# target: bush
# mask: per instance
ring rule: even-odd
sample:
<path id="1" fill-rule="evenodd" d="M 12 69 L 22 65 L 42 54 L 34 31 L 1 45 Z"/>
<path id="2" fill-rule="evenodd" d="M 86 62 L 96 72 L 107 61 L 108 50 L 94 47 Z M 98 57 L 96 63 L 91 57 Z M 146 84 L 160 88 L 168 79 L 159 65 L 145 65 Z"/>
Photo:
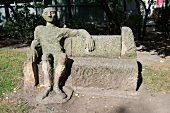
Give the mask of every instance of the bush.
<path id="1" fill-rule="evenodd" d="M 10 18 L 8 18 L 7 22 L 6 20 L 5 26 L 6 36 L 9 36 L 7 37 L 18 39 L 25 43 L 31 42 L 31 41 L 33 38 L 33 32 L 36 26 L 41 24 L 45 24 L 45 22 L 41 16 L 42 15 L 38 15 L 30 14 L 30 10 L 25 5 L 25 7 L 18 9 L 20 8 L 17 8 L 15 9 L 16 15 L 12 14 Z"/>

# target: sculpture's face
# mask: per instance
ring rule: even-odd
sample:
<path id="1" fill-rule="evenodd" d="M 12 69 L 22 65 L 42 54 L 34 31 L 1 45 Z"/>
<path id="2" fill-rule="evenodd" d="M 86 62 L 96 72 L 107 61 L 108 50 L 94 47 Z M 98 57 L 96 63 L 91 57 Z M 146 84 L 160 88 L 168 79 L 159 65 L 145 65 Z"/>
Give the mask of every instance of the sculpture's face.
<path id="1" fill-rule="evenodd" d="M 48 7 L 50 8 L 45 8 L 42 15 L 44 19 L 48 22 L 52 23 L 55 22 L 56 18 L 56 10 L 54 8 Z"/>

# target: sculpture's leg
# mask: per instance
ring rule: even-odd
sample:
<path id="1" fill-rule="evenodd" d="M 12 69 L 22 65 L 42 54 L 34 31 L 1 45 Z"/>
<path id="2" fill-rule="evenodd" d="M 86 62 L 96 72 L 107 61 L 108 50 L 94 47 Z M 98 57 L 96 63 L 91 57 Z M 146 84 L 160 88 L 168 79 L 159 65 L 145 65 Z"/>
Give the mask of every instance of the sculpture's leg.
<path id="1" fill-rule="evenodd" d="M 49 62 L 49 55 L 48 54 L 44 54 L 42 57 L 42 68 L 44 75 L 44 84 L 45 88 L 42 93 L 41 96 L 42 94 L 42 99 L 43 99 L 48 96 L 49 93 L 52 89 L 52 67 Z"/>
<path id="2" fill-rule="evenodd" d="M 61 83 L 60 79 L 65 72 L 65 68 L 67 59 L 67 55 L 64 53 L 63 53 L 59 55 L 56 62 L 56 60 L 53 62 L 58 64 L 57 65 L 55 69 L 54 76 L 54 88 L 53 88 L 56 93 L 59 97 L 59 98 L 63 99 L 67 97 L 67 96 L 62 90 L 60 87 L 60 81 Z"/>

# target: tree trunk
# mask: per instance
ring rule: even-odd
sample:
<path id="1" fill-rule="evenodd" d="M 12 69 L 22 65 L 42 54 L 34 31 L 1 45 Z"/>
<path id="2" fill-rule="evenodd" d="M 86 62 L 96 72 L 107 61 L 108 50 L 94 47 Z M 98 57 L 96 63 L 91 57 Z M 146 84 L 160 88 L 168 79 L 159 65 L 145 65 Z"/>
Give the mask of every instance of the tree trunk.
<path id="1" fill-rule="evenodd" d="M 127 8 L 126 4 L 126 0 L 123 0 L 124 12 L 124 17 L 125 21 L 124 22 L 124 26 L 128 25 L 127 24 L 127 17 L 126 19 L 127 15 L 126 12 Z"/>
<path id="2" fill-rule="evenodd" d="M 138 8 L 138 17 L 139 15 L 137 28 L 138 30 L 137 29 L 138 32 L 138 40 L 142 40 L 141 35 L 141 16 L 140 5 L 138 0 L 135 0 L 137 8 Z"/>
<path id="3" fill-rule="evenodd" d="M 72 15 L 71 8 L 71 4 L 70 0 L 68 0 L 68 8 L 69 20 L 70 25 L 72 25 L 73 21 L 72 23 Z"/>
<path id="4" fill-rule="evenodd" d="M 15 18 L 17 18 L 17 14 L 14 9 L 10 4 L 10 2 L 5 2 L 5 0 L 2 0 L 3 3 L 7 9 L 10 8 L 13 13 Z M 9 14 L 9 9 L 8 12 Z M 8 14 L 7 15 L 8 17 Z"/>
<path id="5" fill-rule="evenodd" d="M 146 36 L 146 27 L 147 21 L 148 17 L 147 19 L 148 15 L 148 10 L 146 10 L 146 14 L 144 18 L 143 26 L 143 30 L 142 35 L 144 39 Z"/>
<path id="6" fill-rule="evenodd" d="M 120 25 L 115 19 L 113 16 L 112 12 L 109 7 L 106 0 L 97 0 L 100 4 L 105 12 L 109 20 L 109 30 L 110 34 L 115 34 L 116 33 L 115 28 L 116 27 L 118 27 L 120 30 Z"/>
<path id="7" fill-rule="evenodd" d="M 8 7 L 5 5 L 5 14 L 6 16 L 5 17 L 7 21 L 10 16 Z"/>
<path id="8" fill-rule="evenodd" d="M 150 9 L 151 5 L 153 4 L 153 0 L 148 1 L 150 2 L 148 7 L 147 9 L 145 3 L 141 0 L 140 1 L 142 4 L 145 10 L 145 15 L 143 24 L 143 28 L 142 37 L 145 38 L 146 36 L 146 25 L 148 17 L 148 16 Z"/>
<path id="9" fill-rule="evenodd" d="M 169 35 L 169 31 L 168 22 L 169 18 L 168 13 L 169 13 L 168 6 L 169 1 L 168 0 L 164 1 L 166 2 L 165 7 L 165 20 L 166 18 L 165 23 L 166 21 L 165 28 L 165 35 L 168 36 Z"/>

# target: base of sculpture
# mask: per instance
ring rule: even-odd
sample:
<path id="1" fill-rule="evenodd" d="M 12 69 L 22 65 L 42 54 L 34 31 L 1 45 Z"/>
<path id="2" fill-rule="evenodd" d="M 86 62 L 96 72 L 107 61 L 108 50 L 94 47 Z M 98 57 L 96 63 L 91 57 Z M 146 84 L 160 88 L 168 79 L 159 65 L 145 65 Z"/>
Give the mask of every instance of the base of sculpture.
<path id="1" fill-rule="evenodd" d="M 136 100 L 140 99 L 140 92 L 136 91 L 127 91 L 117 90 L 109 89 L 105 90 L 107 89 L 95 88 L 91 88 L 77 87 L 73 87 L 73 88 L 75 92 L 75 94 L 87 96 L 98 97 L 98 98 L 103 97 L 113 97 L 118 98 L 133 99 L 138 99 Z"/>
<path id="2" fill-rule="evenodd" d="M 54 92 L 50 92 L 52 93 L 47 96 L 48 97 L 42 98 L 43 94 L 43 91 L 41 91 L 41 93 L 36 97 L 36 101 L 43 104 L 47 104 L 58 103 L 64 103 L 68 101 L 71 97 L 73 93 L 73 89 L 69 87 L 65 86 L 67 87 L 63 87 L 63 91 L 67 96 L 67 97 L 63 99 L 59 97 L 61 96 L 57 94 Z"/>
<path id="3" fill-rule="evenodd" d="M 75 61 L 74 62 L 72 66 L 71 76 L 72 80 L 71 79 L 72 87 L 95 88 L 99 88 L 104 90 L 113 89 L 111 90 L 128 91 L 136 91 L 138 74 L 138 67 L 136 59 L 132 59 L 110 58 L 88 57 L 73 57 L 71 58 Z"/>

